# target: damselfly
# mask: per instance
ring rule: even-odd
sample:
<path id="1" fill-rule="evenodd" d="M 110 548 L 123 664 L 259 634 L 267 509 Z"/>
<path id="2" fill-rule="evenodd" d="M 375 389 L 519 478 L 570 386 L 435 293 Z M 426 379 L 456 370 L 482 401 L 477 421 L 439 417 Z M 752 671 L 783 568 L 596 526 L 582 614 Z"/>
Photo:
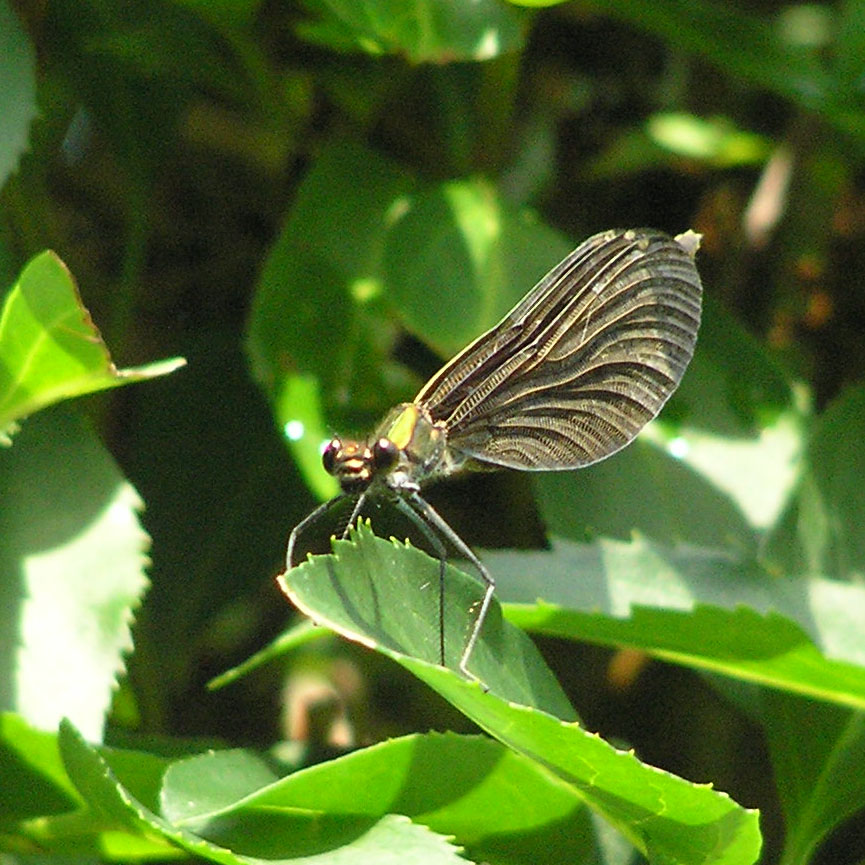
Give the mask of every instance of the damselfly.
<path id="1" fill-rule="evenodd" d="M 368 441 L 331 440 L 322 453 L 324 468 L 339 481 L 343 494 L 319 506 L 293 529 L 288 543 L 286 568 L 291 569 L 297 538 L 335 503 L 348 495 L 356 499 L 343 538 L 370 496 L 385 496 L 423 532 L 439 555 L 440 661 L 444 663 L 444 584 L 447 541 L 478 570 L 485 589 L 459 663 L 459 670 L 469 677 L 468 664 L 486 618 L 495 585 L 492 575 L 471 549 L 419 493 L 427 481 L 473 467 L 499 467 L 535 471 L 575 469 L 600 461 L 626 446 L 659 411 L 677 387 L 694 351 L 701 311 L 701 284 L 694 262 L 700 236 L 690 231 L 673 238 L 653 230 L 607 231 L 589 238 L 550 271 L 501 322 L 475 340 L 431 378 L 412 401 L 392 408 Z"/>

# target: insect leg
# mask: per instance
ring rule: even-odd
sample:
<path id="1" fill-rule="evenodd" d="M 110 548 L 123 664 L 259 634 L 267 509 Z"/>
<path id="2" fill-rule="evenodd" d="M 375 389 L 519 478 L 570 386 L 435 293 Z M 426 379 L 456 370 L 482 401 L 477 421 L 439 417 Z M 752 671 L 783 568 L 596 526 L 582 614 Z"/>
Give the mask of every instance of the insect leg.
<path id="1" fill-rule="evenodd" d="M 344 529 L 341 534 L 341 537 L 344 541 L 348 536 L 349 530 L 355 522 L 367 498 L 367 492 L 365 491 L 359 495 L 346 524 Z"/>
<path id="2" fill-rule="evenodd" d="M 404 514 L 418 527 L 434 548 L 438 556 L 439 562 L 439 635 L 440 665 L 445 666 L 444 621 L 444 586 L 447 555 L 447 548 L 430 526 L 428 516 L 422 511 L 416 510 L 417 504 L 413 507 L 401 496 L 397 496 L 396 501 L 396 507 Z M 413 494 L 412 501 L 416 495 L 418 501 L 432 509 L 419 495 Z"/>
<path id="3" fill-rule="evenodd" d="M 331 506 L 342 500 L 345 496 L 339 495 L 315 507 L 313 511 L 294 527 L 290 535 L 287 547 L 286 556 L 286 570 L 290 570 L 293 566 L 293 555 L 296 542 L 299 537 L 309 526 L 313 524 L 329 510 Z"/>
<path id="4" fill-rule="evenodd" d="M 495 587 L 495 581 L 485 566 L 474 552 L 438 513 L 435 509 L 416 492 L 411 492 L 408 498 L 418 514 L 450 541 L 458 552 L 472 563 L 479 573 L 485 585 L 485 592 L 471 633 L 459 663 L 459 670 L 469 678 L 478 679 L 466 668 L 478 639 L 489 609 Z M 443 599 L 444 561 L 442 559 L 441 582 L 441 595 Z M 441 606 L 443 615 L 443 600 Z"/>

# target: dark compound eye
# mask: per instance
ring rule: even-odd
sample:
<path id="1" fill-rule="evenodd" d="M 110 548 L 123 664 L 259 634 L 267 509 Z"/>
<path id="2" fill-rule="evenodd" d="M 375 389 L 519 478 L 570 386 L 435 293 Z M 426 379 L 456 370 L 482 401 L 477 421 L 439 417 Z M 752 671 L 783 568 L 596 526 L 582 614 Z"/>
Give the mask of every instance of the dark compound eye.
<path id="1" fill-rule="evenodd" d="M 341 441 L 337 438 L 333 438 L 326 446 L 322 453 L 322 462 L 324 469 L 333 476 L 336 465 L 336 457 L 342 446 Z"/>
<path id="2" fill-rule="evenodd" d="M 372 450 L 374 465 L 377 470 L 386 471 L 394 467 L 398 461 L 399 453 L 397 446 L 388 438 L 382 437 L 374 443 Z"/>

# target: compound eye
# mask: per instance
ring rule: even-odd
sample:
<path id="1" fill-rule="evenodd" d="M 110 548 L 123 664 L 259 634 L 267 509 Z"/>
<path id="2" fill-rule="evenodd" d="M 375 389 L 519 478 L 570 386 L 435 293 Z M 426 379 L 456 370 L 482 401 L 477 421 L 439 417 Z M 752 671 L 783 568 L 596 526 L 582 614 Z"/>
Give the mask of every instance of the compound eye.
<path id="1" fill-rule="evenodd" d="M 386 471 L 394 467 L 398 461 L 399 453 L 398 449 L 394 442 L 384 436 L 375 442 L 372 449 L 374 465 L 377 470 Z"/>
<path id="2" fill-rule="evenodd" d="M 333 438 L 325 447 L 322 453 L 322 463 L 325 470 L 332 475 L 335 473 L 337 455 L 342 448 L 342 444 L 341 440 L 337 438 Z"/>

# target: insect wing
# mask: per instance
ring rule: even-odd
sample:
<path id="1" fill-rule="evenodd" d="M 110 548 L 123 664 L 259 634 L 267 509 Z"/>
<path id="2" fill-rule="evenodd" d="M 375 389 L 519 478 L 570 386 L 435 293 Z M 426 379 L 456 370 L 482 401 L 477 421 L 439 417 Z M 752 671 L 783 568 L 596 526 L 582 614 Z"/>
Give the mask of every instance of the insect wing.
<path id="1" fill-rule="evenodd" d="M 414 399 L 437 421 L 445 422 L 450 449 L 486 463 L 527 470 L 574 469 L 601 460 L 625 446 L 659 411 L 676 388 L 692 356 L 700 320 L 701 283 L 693 260 L 699 238 L 691 232 L 674 239 L 662 233 L 648 230 L 608 231 L 588 239 L 545 276 L 498 325 L 478 338 L 439 371 Z"/>

